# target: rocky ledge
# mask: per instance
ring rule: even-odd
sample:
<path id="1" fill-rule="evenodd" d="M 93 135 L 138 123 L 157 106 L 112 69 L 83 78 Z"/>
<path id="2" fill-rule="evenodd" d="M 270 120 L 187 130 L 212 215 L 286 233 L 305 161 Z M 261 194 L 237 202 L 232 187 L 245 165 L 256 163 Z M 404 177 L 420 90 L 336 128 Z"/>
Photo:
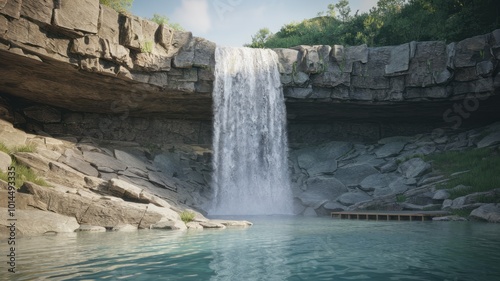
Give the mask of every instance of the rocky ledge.
<path id="1" fill-rule="evenodd" d="M 141 229 L 166 229 L 171 230 L 204 229 L 251 226 L 251 222 L 243 221 L 209 220 L 198 211 L 207 207 L 209 193 L 205 187 L 211 171 L 206 166 L 207 156 L 203 154 L 207 150 L 200 147 L 169 147 L 170 151 L 153 153 L 154 148 L 141 148 L 137 143 L 117 142 L 96 143 L 94 139 L 56 139 L 46 136 L 32 135 L 16 129 L 8 122 L 0 120 L 0 142 L 16 151 L 21 146 L 30 147 L 23 152 L 17 151 L 10 155 L 0 151 L 0 170 L 6 171 L 12 160 L 35 171 L 39 177 L 45 179 L 48 186 L 43 186 L 27 181 L 21 186 L 16 195 L 16 215 L 18 220 L 17 229 L 19 235 L 37 235 L 48 233 L 83 231 L 127 231 Z M 6 182 L 0 180 L 0 236 L 8 235 L 6 230 L 8 199 L 7 192 L 8 186 Z M 187 223 L 181 220 L 182 213 L 192 213 L 195 217 Z"/>
<path id="2" fill-rule="evenodd" d="M 20 98 L 78 112 L 109 113 L 116 114 L 126 112 L 136 116 L 159 115 L 167 118 L 211 119 L 215 43 L 194 36 L 189 32 L 181 32 L 138 17 L 118 13 L 94 0 L 82 0 L 77 2 L 70 0 L 5 0 L 0 2 L 0 71 L 3 81 L 0 85 L 0 94 Z M 486 102 L 476 109 L 476 101 L 463 105 L 477 112 L 471 119 L 490 120 L 491 116 L 498 118 L 496 109 L 500 103 L 498 96 L 499 80 L 497 76 L 500 53 L 500 29 L 491 33 L 448 44 L 440 41 L 407 43 L 397 46 L 376 47 L 360 46 L 299 46 L 289 49 L 276 49 L 279 59 L 281 78 L 284 87 L 289 118 L 300 121 L 363 120 L 394 121 L 396 116 L 414 122 L 446 123 L 442 114 L 458 101 L 475 99 Z M 453 107 L 449 119 L 461 113 Z"/>
<path id="3" fill-rule="evenodd" d="M 500 223 L 500 186 L 484 186 L 483 192 L 474 192 L 474 187 L 458 184 L 450 189 L 443 189 L 443 185 L 459 176 L 470 172 L 474 168 L 469 165 L 466 169 L 454 171 L 450 174 L 446 174 L 439 170 L 431 160 L 433 156 L 451 152 L 469 153 L 490 148 L 484 157 L 500 159 L 500 122 L 489 126 L 463 132 L 436 130 L 430 134 L 421 134 L 413 136 L 403 136 L 381 139 L 375 144 L 366 144 L 335 141 L 312 146 L 297 146 L 291 151 L 290 160 L 295 200 L 295 213 L 307 216 L 329 215 L 333 211 L 360 210 L 385 210 L 389 211 L 404 210 L 443 210 L 470 216 L 468 218 Z M 496 173 L 484 175 L 477 171 L 474 172 L 475 177 L 495 177 L 499 171 L 495 165 Z M 462 157 L 460 161 L 471 161 Z M 482 158 L 478 161 L 487 161 Z"/>

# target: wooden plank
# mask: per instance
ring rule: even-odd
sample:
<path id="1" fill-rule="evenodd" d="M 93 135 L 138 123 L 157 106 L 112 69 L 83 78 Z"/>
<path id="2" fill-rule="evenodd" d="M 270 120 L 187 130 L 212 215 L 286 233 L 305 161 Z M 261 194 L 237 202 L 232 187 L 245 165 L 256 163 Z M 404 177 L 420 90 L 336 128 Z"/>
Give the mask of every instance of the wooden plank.
<path id="1" fill-rule="evenodd" d="M 432 220 L 433 217 L 440 216 L 448 215 L 450 213 L 443 211 L 345 211 L 341 212 L 332 212 L 331 215 L 333 217 L 337 217 L 341 219 L 372 220 L 377 220 L 375 221 L 384 220 L 388 221 L 392 220 L 403 221 L 401 220 L 412 221 L 421 221 Z"/>

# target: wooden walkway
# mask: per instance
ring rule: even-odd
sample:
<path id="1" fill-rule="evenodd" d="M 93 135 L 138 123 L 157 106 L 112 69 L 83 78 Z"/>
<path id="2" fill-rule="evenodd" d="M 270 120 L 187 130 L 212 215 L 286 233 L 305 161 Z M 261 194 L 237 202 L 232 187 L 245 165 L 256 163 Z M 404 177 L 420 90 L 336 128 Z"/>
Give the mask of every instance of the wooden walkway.
<path id="1" fill-rule="evenodd" d="M 332 212 L 331 216 L 335 218 L 344 219 L 364 220 L 387 221 L 431 221 L 433 217 L 436 217 L 448 215 L 449 213 L 445 211 L 342 211 L 340 212 Z"/>

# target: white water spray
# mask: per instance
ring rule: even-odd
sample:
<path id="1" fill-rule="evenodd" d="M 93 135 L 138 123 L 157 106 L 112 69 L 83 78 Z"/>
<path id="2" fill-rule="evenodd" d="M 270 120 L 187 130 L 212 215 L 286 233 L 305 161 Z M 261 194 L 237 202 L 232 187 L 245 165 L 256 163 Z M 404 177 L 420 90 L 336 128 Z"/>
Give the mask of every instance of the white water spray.
<path id="1" fill-rule="evenodd" d="M 215 54 L 216 65 L 214 91 L 214 134 L 213 139 L 214 153 L 213 162 L 215 195 L 210 215 L 243 215 L 292 214 L 292 197 L 287 158 L 286 111 L 278 67 L 278 59 L 276 53 L 270 50 L 243 48 L 217 47 Z"/>

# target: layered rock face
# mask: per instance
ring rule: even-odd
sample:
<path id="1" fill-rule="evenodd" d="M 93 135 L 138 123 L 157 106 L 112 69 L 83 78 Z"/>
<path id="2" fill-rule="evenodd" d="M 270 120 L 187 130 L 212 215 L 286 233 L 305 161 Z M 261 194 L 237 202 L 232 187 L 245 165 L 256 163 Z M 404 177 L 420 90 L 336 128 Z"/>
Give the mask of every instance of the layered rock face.
<path id="1" fill-rule="evenodd" d="M 71 1 L 6 0 L 0 9 L 0 74 L 2 78 L 0 89 L 2 96 L 20 98 L 72 111 L 137 116 L 160 116 L 173 119 L 211 120 L 215 44 L 186 32 L 180 32 L 134 16 L 119 14 L 95 0 Z M 438 41 L 409 43 L 398 46 L 379 47 L 355 46 L 301 46 L 291 49 L 275 49 L 280 58 L 280 68 L 291 126 L 290 133 L 292 142 L 308 142 L 302 127 L 307 126 L 316 139 L 327 140 L 344 132 L 364 140 L 399 134 L 411 128 L 419 127 L 418 131 L 425 131 L 428 126 L 457 126 L 499 118 L 496 109 L 499 104 L 497 68 L 500 51 L 500 29 L 491 33 L 448 44 Z"/>
<path id="2" fill-rule="evenodd" d="M 2 84 L 0 92 L 34 101 L 81 112 L 115 113 L 132 112 L 136 114 L 147 113 L 160 113 L 173 118 L 210 119 L 211 109 L 212 70 L 215 44 L 204 39 L 193 37 L 190 32 L 180 32 L 137 17 L 120 14 L 108 7 L 100 5 L 98 0 L 73 1 L 69 0 L 54 1 L 10 0 L 0 10 L 0 48 Z"/>

